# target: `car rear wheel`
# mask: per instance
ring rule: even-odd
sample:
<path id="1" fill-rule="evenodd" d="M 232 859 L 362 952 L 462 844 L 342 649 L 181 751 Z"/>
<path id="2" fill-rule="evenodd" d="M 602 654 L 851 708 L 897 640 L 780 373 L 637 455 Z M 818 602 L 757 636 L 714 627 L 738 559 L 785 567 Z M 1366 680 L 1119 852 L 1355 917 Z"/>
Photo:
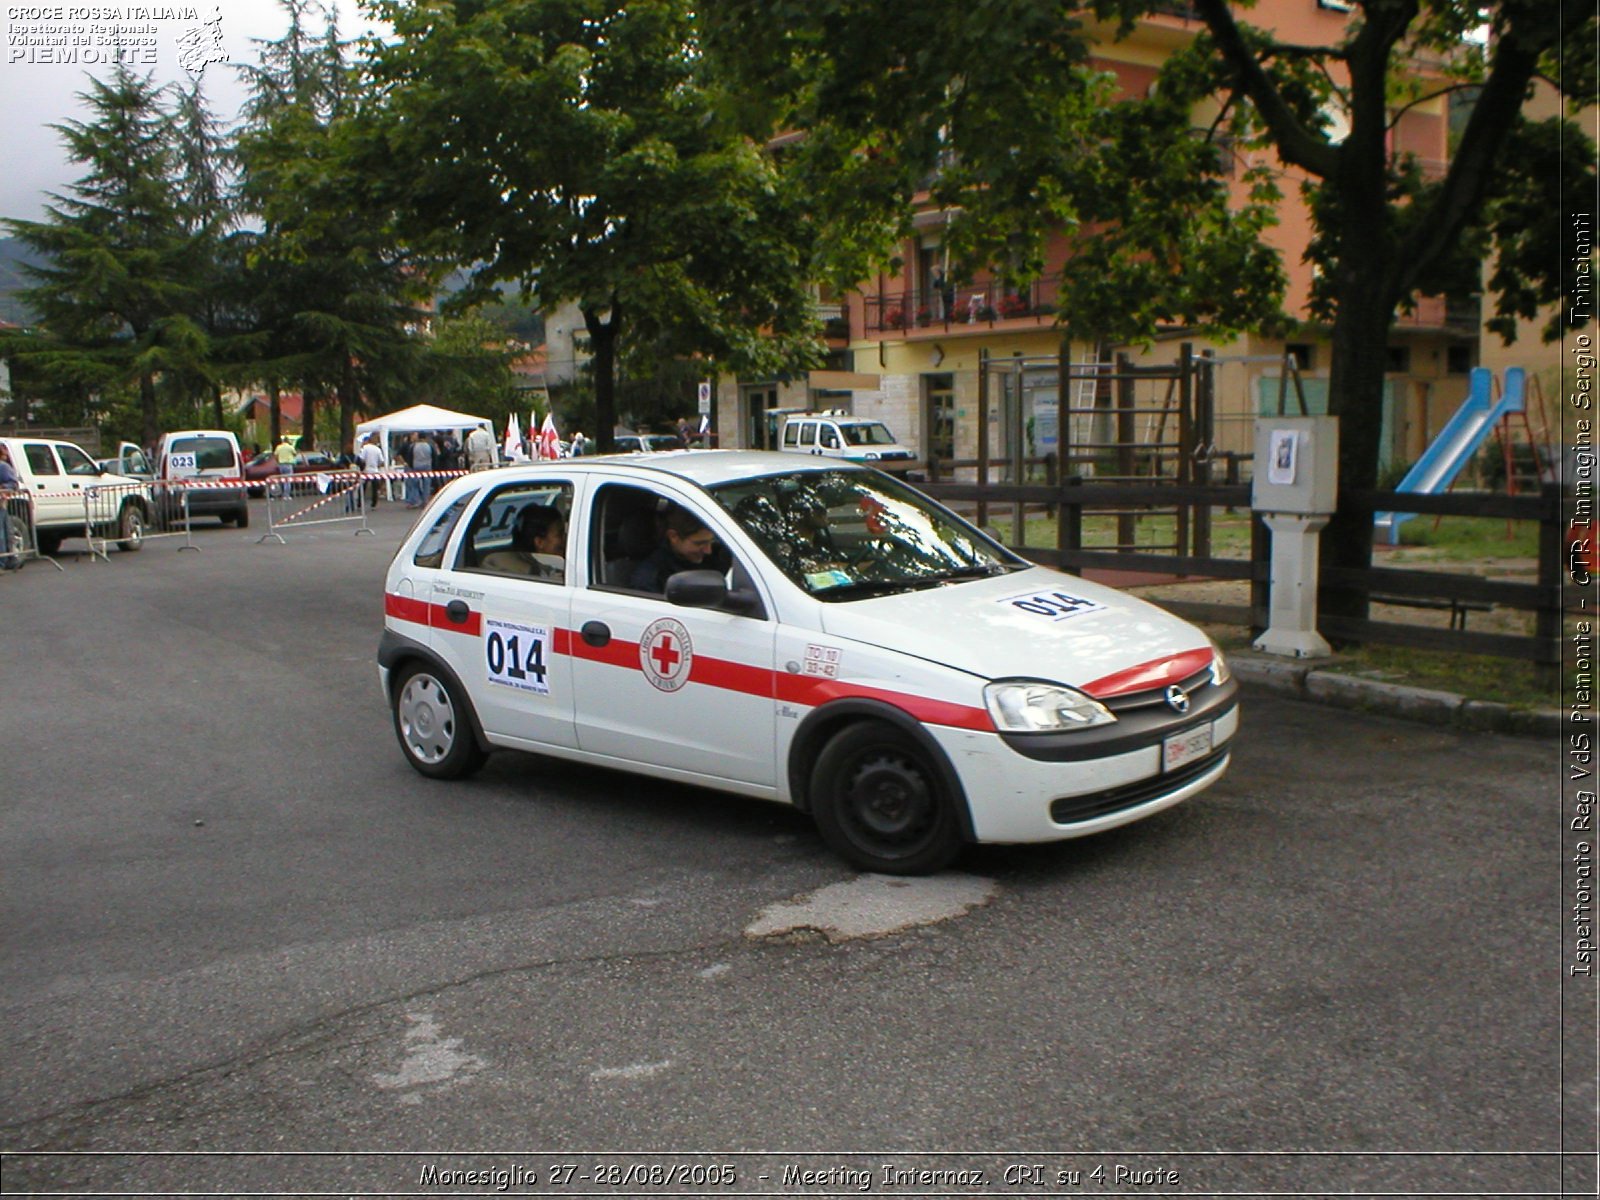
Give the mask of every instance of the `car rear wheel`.
<path id="1" fill-rule="evenodd" d="M 454 684 L 424 664 L 415 664 L 404 670 L 393 692 L 393 711 L 395 731 L 407 759 L 417 771 L 430 778 L 451 779 L 468 776 L 482 765 L 486 757 L 477 744 L 472 728 L 467 703 Z"/>
<path id="2" fill-rule="evenodd" d="M 138 550 L 142 547 L 144 528 L 144 520 L 143 513 L 136 504 L 129 503 L 124 505 L 119 515 L 117 530 L 117 545 L 120 551 L 133 552 Z"/>
<path id="3" fill-rule="evenodd" d="M 238 528 L 243 529 L 249 527 L 249 507 L 243 504 L 234 515 L 234 522 Z"/>
<path id="4" fill-rule="evenodd" d="M 813 814 L 823 838 L 835 852 L 860 869 L 893 874 L 932 873 L 948 865 L 961 850 L 962 840 L 953 802 L 940 775 L 926 753 L 905 734 L 884 721 L 865 721 L 844 729 L 826 744 L 812 771 L 810 793 Z"/>

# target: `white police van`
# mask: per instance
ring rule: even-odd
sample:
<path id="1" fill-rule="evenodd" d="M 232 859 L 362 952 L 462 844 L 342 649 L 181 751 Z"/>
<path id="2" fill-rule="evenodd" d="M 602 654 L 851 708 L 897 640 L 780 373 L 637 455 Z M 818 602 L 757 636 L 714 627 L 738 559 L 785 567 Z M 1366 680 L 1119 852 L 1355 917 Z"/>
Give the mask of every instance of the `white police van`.
<path id="1" fill-rule="evenodd" d="M 1040 842 L 1089 834 L 1143 818 L 1205 790 L 1224 773 L 1238 722 L 1237 690 L 1222 655 L 1200 630 L 1146 602 L 1024 561 L 951 512 L 887 474 L 835 461 L 747 451 L 692 451 L 645 456 L 583 458 L 470 475 L 441 488 L 387 570 L 380 677 L 404 757 L 425 776 L 466 776 L 495 748 L 524 750 L 792 804 L 812 814 L 826 842 L 855 866 L 876 871 L 919 874 L 946 866 L 967 842 Z M 537 506 L 548 552 L 552 509 L 562 517 L 564 570 L 540 576 L 490 567 L 515 557 L 523 508 Z"/>

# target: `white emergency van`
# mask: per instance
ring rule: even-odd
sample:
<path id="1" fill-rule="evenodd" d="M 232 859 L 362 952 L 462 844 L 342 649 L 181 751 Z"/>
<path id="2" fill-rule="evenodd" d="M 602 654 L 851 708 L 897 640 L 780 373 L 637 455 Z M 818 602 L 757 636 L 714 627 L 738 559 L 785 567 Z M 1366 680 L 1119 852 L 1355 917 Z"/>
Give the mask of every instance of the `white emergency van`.
<path id="1" fill-rule="evenodd" d="M 905 472 L 916 459 L 913 451 L 897 442 L 887 425 L 881 421 L 838 413 L 800 413 L 788 415 L 784 422 L 780 443 L 782 451 L 857 462 L 895 473 Z"/>

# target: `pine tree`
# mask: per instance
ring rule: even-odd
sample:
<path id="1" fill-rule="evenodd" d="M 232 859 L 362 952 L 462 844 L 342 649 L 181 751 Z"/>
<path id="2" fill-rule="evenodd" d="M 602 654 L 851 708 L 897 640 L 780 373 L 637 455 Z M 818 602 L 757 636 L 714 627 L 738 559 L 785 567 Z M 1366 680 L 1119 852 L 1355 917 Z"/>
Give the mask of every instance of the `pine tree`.
<path id="1" fill-rule="evenodd" d="M 137 385 L 139 434 L 148 445 L 160 433 L 156 381 L 161 372 L 205 361 L 205 334 L 188 316 L 193 299 L 193 243 L 181 194 L 181 167 L 175 125 L 165 91 L 120 63 L 108 80 L 91 79 L 89 91 L 80 95 L 91 117 L 58 125 L 71 159 L 87 168 L 67 196 L 54 195 L 42 221 L 7 220 L 8 229 L 48 261 L 28 270 L 40 283 L 23 295 L 26 303 L 40 316 L 38 332 L 12 342 L 8 349 L 46 379 L 79 390 L 86 400 L 123 386 Z"/>

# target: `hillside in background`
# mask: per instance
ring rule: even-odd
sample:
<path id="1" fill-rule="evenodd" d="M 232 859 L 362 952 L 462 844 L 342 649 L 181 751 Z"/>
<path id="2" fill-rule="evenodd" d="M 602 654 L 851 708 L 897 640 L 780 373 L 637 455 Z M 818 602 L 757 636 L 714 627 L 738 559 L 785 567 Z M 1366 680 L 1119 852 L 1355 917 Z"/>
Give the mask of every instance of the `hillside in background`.
<path id="1" fill-rule="evenodd" d="M 34 317 L 17 297 L 17 293 L 34 286 L 36 281 L 22 270 L 22 263 L 39 264 L 42 260 L 21 241 L 14 238 L 0 238 L 0 319 L 17 324 L 29 324 Z"/>

